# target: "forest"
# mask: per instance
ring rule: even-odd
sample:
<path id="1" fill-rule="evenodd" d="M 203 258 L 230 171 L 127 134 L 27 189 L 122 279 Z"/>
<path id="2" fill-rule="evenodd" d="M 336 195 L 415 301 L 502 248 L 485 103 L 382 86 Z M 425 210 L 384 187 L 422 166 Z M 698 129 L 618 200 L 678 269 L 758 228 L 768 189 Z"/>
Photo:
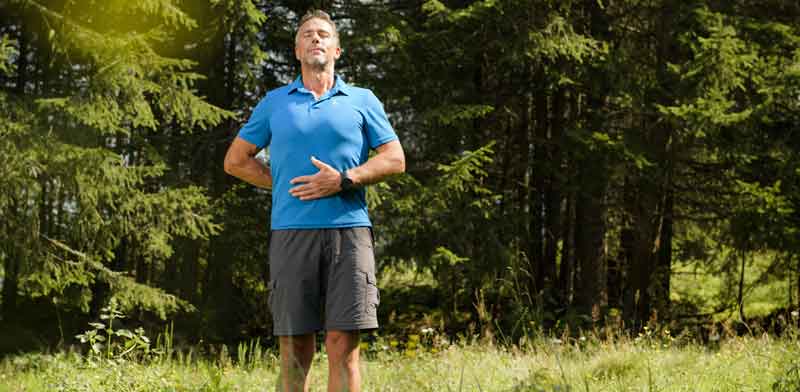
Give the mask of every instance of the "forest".
<path id="1" fill-rule="evenodd" d="M 778 319 L 797 324 L 800 293 L 800 3 L 795 0 L 377 0 L 373 1 L 149 0 L 1 0 L 0 5 L 0 294 L 0 353 L 75 345 L 76 337 L 113 302 L 130 326 L 157 332 L 172 324 L 176 341 L 226 343 L 273 339 L 267 298 L 270 192 L 241 182 L 222 171 L 225 151 L 265 92 L 291 82 L 300 70 L 293 51 L 297 20 L 310 8 L 326 9 L 338 25 L 343 52 L 335 71 L 350 84 L 370 88 L 380 98 L 406 152 L 407 172 L 368 188 L 381 294 L 381 334 L 401 334 L 431 327 L 446 337 L 476 336 L 513 345 L 536 334 L 567 334 L 582 331 L 635 334 L 659 324 L 702 337 L 722 322 L 741 332 L 759 327 L 773 333 Z"/>

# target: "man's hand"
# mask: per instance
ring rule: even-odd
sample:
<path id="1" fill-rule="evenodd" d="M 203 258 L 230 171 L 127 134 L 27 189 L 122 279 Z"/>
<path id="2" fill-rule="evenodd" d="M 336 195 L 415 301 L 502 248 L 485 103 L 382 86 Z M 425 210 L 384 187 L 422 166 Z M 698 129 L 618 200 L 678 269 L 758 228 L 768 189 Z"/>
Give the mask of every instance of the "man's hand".
<path id="1" fill-rule="evenodd" d="M 339 172 L 332 167 L 312 156 L 311 159 L 312 164 L 319 169 L 319 172 L 313 175 L 299 176 L 294 178 L 289 182 L 292 184 L 301 184 L 290 189 L 289 193 L 293 196 L 298 198 L 304 201 L 317 199 L 333 195 L 341 190 L 341 176 Z"/>

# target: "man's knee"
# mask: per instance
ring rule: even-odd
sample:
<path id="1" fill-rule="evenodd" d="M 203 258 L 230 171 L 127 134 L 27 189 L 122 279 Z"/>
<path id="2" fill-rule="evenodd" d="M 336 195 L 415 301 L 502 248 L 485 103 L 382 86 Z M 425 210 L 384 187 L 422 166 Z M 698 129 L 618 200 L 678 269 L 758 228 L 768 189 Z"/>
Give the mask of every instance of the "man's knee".
<path id="1" fill-rule="evenodd" d="M 333 356 L 346 362 L 349 362 L 358 358 L 357 354 L 359 339 L 359 335 L 358 331 L 328 331 L 326 335 L 326 350 L 329 356 Z"/>
<path id="2" fill-rule="evenodd" d="M 326 345 L 333 345 L 339 347 L 346 347 L 357 346 L 359 338 L 359 334 L 358 331 L 341 331 L 334 330 L 326 332 Z"/>
<path id="3" fill-rule="evenodd" d="M 308 335 L 286 336 L 281 336 L 279 339 L 281 350 L 284 354 L 289 356 L 294 357 L 298 360 L 303 361 L 315 352 L 315 338 L 313 334 Z"/>

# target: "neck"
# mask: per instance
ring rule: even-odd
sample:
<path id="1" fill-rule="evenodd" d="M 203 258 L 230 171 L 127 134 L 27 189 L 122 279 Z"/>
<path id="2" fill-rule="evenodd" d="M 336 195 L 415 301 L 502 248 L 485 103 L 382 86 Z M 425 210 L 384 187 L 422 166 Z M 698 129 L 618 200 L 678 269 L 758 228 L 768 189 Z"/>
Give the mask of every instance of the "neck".
<path id="1" fill-rule="evenodd" d="M 334 71 L 332 67 L 329 69 L 311 69 L 308 67 L 302 67 L 301 72 L 303 84 L 306 89 L 312 92 L 312 93 L 317 99 L 333 87 L 335 82 Z"/>

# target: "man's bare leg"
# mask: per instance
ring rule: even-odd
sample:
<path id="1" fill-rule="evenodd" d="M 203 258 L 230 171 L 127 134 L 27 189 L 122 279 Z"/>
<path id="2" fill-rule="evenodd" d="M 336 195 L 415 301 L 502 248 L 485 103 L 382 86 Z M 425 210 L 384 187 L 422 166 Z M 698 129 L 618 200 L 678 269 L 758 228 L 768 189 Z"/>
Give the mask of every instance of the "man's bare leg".
<path id="1" fill-rule="evenodd" d="M 361 380 L 359 366 L 359 331 L 327 331 L 325 343 L 328 356 L 329 373 L 328 392 L 359 392 Z"/>
<path id="2" fill-rule="evenodd" d="M 308 334 L 306 335 L 284 336 L 279 337 L 281 364 L 281 383 L 283 392 L 307 392 L 309 386 L 308 379 L 308 375 L 315 350 L 315 334 Z"/>

